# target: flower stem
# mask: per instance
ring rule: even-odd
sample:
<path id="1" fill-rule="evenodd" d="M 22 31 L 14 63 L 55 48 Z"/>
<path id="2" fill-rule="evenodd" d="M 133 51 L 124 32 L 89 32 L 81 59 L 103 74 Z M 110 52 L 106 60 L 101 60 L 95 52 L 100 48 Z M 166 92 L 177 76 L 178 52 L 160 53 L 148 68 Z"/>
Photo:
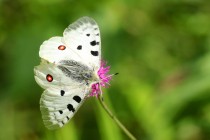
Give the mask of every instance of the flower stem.
<path id="1" fill-rule="evenodd" d="M 103 100 L 103 98 L 101 94 L 99 94 L 98 98 L 100 103 L 104 109 L 108 114 L 116 123 L 123 132 L 132 140 L 136 140 L 136 139 L 127 129 L 116 117 L 116 116 L 113 115 L 113 114 L 107 106 Z"/>

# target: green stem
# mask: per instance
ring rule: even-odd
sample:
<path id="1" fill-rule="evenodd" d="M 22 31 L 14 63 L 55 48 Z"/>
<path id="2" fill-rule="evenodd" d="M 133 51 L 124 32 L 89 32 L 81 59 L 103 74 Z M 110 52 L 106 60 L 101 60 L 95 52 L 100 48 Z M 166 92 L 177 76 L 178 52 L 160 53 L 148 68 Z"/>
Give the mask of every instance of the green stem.
<path id="1" fill-rule="evenodd" d="M 100 93 L 98 98 L 100 103 L 104 109 L 108 114 L 116 123 L 123 132 L 132 140 L 136 140 L 136 139 L 128 130 L 116 117 L 116 116 L 113 115 L 113 114 L 107 106 L 103 100 L 102 96 L 101 95 Z"/>

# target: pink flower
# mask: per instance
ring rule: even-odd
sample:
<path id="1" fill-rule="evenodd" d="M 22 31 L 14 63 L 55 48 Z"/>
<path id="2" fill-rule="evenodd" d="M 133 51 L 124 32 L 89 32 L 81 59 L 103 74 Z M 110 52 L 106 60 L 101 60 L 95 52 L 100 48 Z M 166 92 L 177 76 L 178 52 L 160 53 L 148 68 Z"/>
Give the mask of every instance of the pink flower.
<path id="1" fill-rule="evenodd" d="M 96 96 L 97 98 L 98 94 L 102 93 L 101 88 L 100 90 L 100 86 L 103 87 L 107 88 L 107 83 L 109 86 L 109 82 L 112 78 L 112 75 L 108 75 L 109 69 L 110 71 L 110 66 L 107 66 L 106 68 L 106 62 L 102 61 L 101 60 L 101 65 L 97 73 L 100 79 L 100 82 L 92 85 L 92 90 L 90 94 L 88 95 L 91 96 Z"/>

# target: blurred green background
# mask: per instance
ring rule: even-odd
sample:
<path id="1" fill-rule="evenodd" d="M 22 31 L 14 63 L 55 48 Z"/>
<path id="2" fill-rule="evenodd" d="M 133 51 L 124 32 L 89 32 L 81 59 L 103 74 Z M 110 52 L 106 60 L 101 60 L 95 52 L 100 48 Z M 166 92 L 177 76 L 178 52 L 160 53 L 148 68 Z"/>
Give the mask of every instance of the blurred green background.
<path id="1" fill-rule="evenodd" d="M 114 77 L 111 83 L 111 87 L 104 90 L 104 97 L 105 101 L 114 113 L 131 132 L 140 140 L 210 140 L 210 1 L 200 0 L 184 0 L 180 1 L 172 0 L 164 0 L 160 1 L 152 0 L 101 0 L 103 1 L 91 0 L 82 1 L 76 0 L 0 0 L 0 119 L 0 140 L 83 140 L 87 139 L 96 140 L 128 140 L 127 136 L 121 132 L 114 122 L 105 112 L 100 105 L 96 98 L 89 98 L 83 105 L 77 113 L 67 125 L 61 129 L 54 131 L 48 130 L 44 127 L 39 109 L 39 102 L 40 96 L 43 90 L 35 83 L 33 71 L 34 66 L 39 65 L 40 61 L 38 54 L 39 48 L 43 41 L 53 36 L 62 36 L 63 30 L 71 23 L 83 16 L 89 16 L 95 19 L 99 25 L 101 32 L 103 58 L 111 65 L 111 73 L 119 72 L 120 74 Z"/>

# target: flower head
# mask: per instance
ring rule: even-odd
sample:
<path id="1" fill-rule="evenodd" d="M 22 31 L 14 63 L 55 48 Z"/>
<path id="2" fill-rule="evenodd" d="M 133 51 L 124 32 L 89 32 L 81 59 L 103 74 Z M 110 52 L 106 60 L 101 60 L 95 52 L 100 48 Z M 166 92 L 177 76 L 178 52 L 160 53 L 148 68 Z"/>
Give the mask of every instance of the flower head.
<path id="1" fill-rule="evenodd" d="M 108 74 L 109 70 L 110 70 L 110 66 L 106 66 L 106 62 L 102 61 L 101 60 L 101 65 L 97 73 L 100 79 L 100 82 L 92 85 L 92 90 L 90 94 L 88 95 L 91 96 L 96 96 L 97 98 L 98 94 L 102 93 L 102 92 L 100 88 L 100 86 L 103 87 L 107 88 L 107 85 L 109 85 L 109 82 L 112 78 L 112 76 Z"/>

